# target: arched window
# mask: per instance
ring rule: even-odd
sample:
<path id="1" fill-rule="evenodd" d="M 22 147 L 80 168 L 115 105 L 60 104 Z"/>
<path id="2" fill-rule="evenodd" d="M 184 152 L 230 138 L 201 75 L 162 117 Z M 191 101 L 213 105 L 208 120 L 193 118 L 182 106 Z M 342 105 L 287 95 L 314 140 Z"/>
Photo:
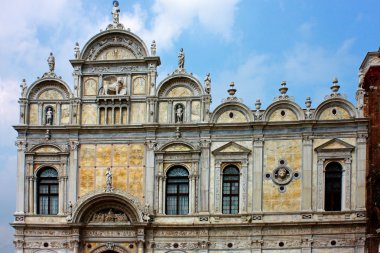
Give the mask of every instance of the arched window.
<path id="1" fill-rule="evenodd" d="M 171 169 L 167 172 L 166 191 L 166 214 L 171 215 L 181 215 L 188 214 L 189 210 L 189 183 L 188 172 L 185 168 L 181 167 L 176 167 Z"/>
<path id="2" fill-rule="evenodd" d="M 237 214 L 239 211 L 239 180 L 240 174 L 238 169 L 234 166 L 228 166 L 224 169 L 223 174 L 223 182 L 222 189 L 223 187 L 222 200 L 222 212 L 225 214 Z"/>
<path id="3" fill-rule="evenodd" d="M 41 170 L 38 174 L 37 187 L 37 194 L 38 198 L 37 213 L 47 215 L 54 215 L 58 213 L 58 197 L 59 193 L 58 182 L 58 172 L 54 169 L 49 167 Z"/>
<path id="4" fill-rule="evenodd" d="M 342 166 L 337 162 L 331 162 L 326 166 L 325 171 L 325 211 L 340 211 L 341 209 L 342 195 Z"/>

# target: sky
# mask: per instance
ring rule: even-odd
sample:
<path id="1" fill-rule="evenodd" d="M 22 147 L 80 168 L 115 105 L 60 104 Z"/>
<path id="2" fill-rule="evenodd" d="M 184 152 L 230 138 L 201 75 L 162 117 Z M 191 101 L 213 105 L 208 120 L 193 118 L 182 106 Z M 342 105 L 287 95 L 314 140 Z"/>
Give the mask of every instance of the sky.
<path id="1" fill-rule="evenodd" d="M 378 51 L 380 44 L 380 16 L 378 12 L 380 5 L 379 0 L 319 0 L 125 0 L 120 0 L 121 23 L 142 38 L 149 47 L 152 40 L 157 41 L 157 53 L 161 58 L 158 82 L 176 69 L 178 50 L 183 47 L 186 59 L 185 68 L 203 82 L 205 75 L 211 72 L 212 84 L 212 108 L 216 108 L 227 95 L 228 84 L 235 81 L 236 96 L 242 99 L 247 106 L 254 110 L 256 100 L 261 99 L 263 110 L 270 105 L 274 97 L 279 95 L 280 82 L 286 80 L 289 94 L 303 109 L 306 96 L 310 96 L 316 108 L 329 93 L 332 79 L 337 77 L 341 86 L 340 92 L 346 94 L 348 99 L 355 104 L 355 92 L 357 88 L 359 67 L 368 51 Z M 18 124 L 20 86 L 21 80 L 25 77 L 29 85 L 48 70 L 47 59 L 50 52 L 54 53 L 56 60 L 56 72 L 72 87 L 72 68 L 68 60 L 74 57 L 73 47 L 77 41 L 82 47 L 88 40 L 111 22 L 112 0 L 14 0 L 1 2 L 0 29 L 0 201 L 0 252 L 13 252 L 12 238 L 14 230 L 8 225 L 12 221 L 15 207 L 16 155 L 16 133 L 12 126 Z"/>

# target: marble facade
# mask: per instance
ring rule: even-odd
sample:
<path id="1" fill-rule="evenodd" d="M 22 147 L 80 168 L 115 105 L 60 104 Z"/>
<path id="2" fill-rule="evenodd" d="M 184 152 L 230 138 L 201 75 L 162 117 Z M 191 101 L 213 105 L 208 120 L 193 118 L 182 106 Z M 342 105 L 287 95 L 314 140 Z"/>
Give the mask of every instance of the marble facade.
<path id="1" fill-rule="evenodd" d="M 204 85 L 181 65 L 162 81 L 157 84 L 157 69 L 161 62 L 152 43 L 151 51 L 138 36 L 126 29 L 116 20 L 107 29 L 92 37 L 71 62 L 74 70 L 73 90 L 51 69 L 29 86 L 20 99 L 20 122 L 15 128 L 18 133 L 17 196 L 15 219 L 12 224 L 15 230 L 15 253 L 90 253 L 115 252 L 122 253 L 163 252 L 211 253 L 234 252 L 247 253 L 292 252 L 296 253 L 327 252 L 365 252 L 366 229 L 365 182 L 368 124 L 360 106 L 355 106 L 339 93 L 339 83 L 334 79 L 330 92 L 321 104 L 311 108 L 310 98 L 305 101 L 306 108 L 299 105 L 289 96 L 285 81 L 280 86 L 278 95 L 265 110 L 257 100 L 255 109 L 250 108 L 235 96 L 237 90 L 234 83 L 230 84 L 227 98 L 211 112 L 211 79 L 206 78 Z M 174 166 L 181 166 L 189 172 L 189 210 L 187 215 L 166 215 L 166 187 L 167 173 Z M 37 205 L 38 172 L 48 166 L 57 170 L 59 184 L 58 215 L 38 215 Z M 325 169 L 330 162 L 338 162 L 342 167 L 342 207 L 340 211 L 324 211 Z M 239 169 L 239 214 L 226 214 L 222 212 L 222 171 L 231 164 Z M 107 191 L 106 171 L 109 167 L 112 172 L 112 190 Z M 52 111 L 51 123 L 47 120 L 49 107 Z M 279 178 L 280 167 L 285 173 L 284 178 Z"/>

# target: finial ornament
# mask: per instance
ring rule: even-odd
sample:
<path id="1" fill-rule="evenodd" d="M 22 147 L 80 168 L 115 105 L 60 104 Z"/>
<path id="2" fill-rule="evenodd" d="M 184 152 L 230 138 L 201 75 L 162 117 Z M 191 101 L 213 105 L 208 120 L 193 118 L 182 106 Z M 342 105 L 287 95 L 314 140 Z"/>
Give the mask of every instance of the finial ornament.
<path id="1" fill-rule="evenodd" d="M 22 97 L 26 97 L 26 93 L 27 87 L 26 79 L 23 79 L 21 85 L 20 83 L 21 91 L 21 95 Z"/>
<path id="2" fill-rule="evenodd" d="M 228 89 L 228 92 L 231 97 L 233 97 L 235 94 L 237 90 L 233 87 L 235 86 L 234 82 L 231 82 L 230 85 L 230 89 Z"/>
<path id="3" fill-rule="evenodd" d="M 151 46 L 151 56 L 156 56 L 156 44 L 155 40 L 153 40 Z"/>
<path id="4" fill-rule="evenodd" d="M 74 48 L 74 55 L 75 59 L 79 59 L 80 57 L 80 49 L 79 44 L 77 41 Z"/>
<path id="5" fill-rule="evenodd" d="M 205 78 L 204 82 L 205 88 L 205 92 L 208 94 L 210 94 L 211 90 L 211 80 L 210 73 L 208 73 Z"/>
<path id="6" fill-rule="evenodd" d="M 279 90 L 283 97 L 285 96 L 288 90 L 288 88 L 286 86 L 286 81 L 282 81 L 281 84 L 281 86 Z"/>
<path id="7" fill-rule="evenodd" d="M 47 60 L 49 66 L 49 70 L 52 74 L 54 72 L 55 68 L 55 57 L 54 57 L 52 52 L 51 52 Z"/>
<path id="8" fill-rule="evenodd" d="M 178 68 L 179 70 L 183 70 L 184 68 L 185 61 L 185 57 L 184 53 L 183 48 L 181 48 L 178 55 Z"/>
<path id="9" fill-rule="evenodd" d="M 330 87 L 334 95 L 336 95 L 338 92 L 340 88 L 340 85 L 338 83 L 338 79 L 335 77 L 332 82 L 332 86 Z"/>
<path id="10" fill-rule="evenodd" d="M 311 107 L 312 101 L 310 97 L 307 97 L 305 101 L 306 109 L 305 115 L 306 113 L 306 119 L 311 119 L 312 114 L 311 109 Z"/>

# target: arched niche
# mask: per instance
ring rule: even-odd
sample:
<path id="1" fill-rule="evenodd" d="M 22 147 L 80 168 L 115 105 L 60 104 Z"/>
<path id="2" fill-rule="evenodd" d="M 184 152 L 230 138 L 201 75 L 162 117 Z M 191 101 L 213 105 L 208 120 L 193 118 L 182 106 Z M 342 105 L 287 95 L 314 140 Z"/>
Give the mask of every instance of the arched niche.
<path id="1" fill-rule="evenodd" d="M 355 118 L 359 115 L 355 107 L 348 101 L 342 98 L 332 98 L 334 99 L 329 99 L 321 103 L 316 109 L 314 114 L 314 118 L 317 120 L 333 120 L 350 119 Z"/>
<path id="2" fill-rule="evenodd" d="M 211 122 L 216 123 L 241 123 L 251 122 L 255 121 L 253 115 L 248 107 L 238 102 L 228 102 L 222 104 L 216 108 L 211 116 Z"/>
<path id="3" fill-rule="evenodd" d="M 146 46 L 142 39 L 136 35 L 129 31 L 123 30 L 107 30 L 96 35 L 87 42 L 82 51 L 80 58 L 83 60 L 91 61 L 114 60 L 129 60 L 140 59 L 148 56 L 149 54 Z"/>
<path id="4" fill-rule="evenodd" d="M 266 121 L 293 121 L 304 120 L 305 118 L 304 112 L 300 106 L 292 101 L 286 100 L 287 101 L 281 100 L 273 103 L 266 109 L 263 115 L 263 120 Z"/>

